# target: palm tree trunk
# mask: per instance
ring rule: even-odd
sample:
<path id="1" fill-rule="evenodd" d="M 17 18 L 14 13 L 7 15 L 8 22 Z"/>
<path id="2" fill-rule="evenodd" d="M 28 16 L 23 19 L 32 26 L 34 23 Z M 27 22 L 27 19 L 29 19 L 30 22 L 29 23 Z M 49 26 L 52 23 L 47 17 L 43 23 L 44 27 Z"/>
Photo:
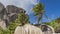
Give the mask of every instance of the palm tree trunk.
<path id="1" fill-rule="evenodd" d="M 41 23 L 39 23 L 42 18 L 42 14 L 39 14 L 37 19 L 37 23 L 39 24 Z"/>

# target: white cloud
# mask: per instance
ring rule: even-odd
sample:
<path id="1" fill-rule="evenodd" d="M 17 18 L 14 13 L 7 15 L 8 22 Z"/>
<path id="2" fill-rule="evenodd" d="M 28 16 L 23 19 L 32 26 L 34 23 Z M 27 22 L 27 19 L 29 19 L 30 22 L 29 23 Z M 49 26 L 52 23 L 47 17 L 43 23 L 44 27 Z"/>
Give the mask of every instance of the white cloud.
<path id="1" fill-rule="evenodd" d="M 34 6 L 37 2 L 36 1 L 38 0 L 0 0 L 0 2 L 4 4 L 5 6 L 10 5 L 14 5 L 22 8 L 26 10 L 27 12 L 28 13 L 32 13 L 30 12 L 33 4 Z"/>

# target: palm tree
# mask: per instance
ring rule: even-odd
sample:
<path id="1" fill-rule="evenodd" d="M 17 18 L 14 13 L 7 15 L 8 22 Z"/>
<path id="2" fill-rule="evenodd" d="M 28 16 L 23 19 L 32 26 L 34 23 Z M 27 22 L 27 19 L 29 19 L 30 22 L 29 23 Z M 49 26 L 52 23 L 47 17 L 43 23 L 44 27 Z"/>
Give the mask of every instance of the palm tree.
<path id="1" fill-rule="evenodd" d="M 39 25 L 39 21 L 43 18 L 42 17 L 45 12 L 44 9 L 44 5 L 41 3 L 36 4 L 38 5 L 34 5 L 36 6 L 32 9 L 33 12 L 34 10 L 35 16 L 39 17 L 37 19 L 37 21 Z"/>

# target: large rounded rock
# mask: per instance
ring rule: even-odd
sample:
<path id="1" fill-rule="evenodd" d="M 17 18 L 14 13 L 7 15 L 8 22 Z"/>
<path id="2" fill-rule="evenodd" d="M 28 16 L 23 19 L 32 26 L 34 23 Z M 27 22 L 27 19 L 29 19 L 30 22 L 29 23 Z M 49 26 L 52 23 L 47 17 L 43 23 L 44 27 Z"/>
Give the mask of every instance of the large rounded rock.
<path id="1" fill-rule="evenodd" d="M 17 13 L 18 14 L 22 12 L 25 12 L 25 10 L 21 8 L 17 7 L 13 5 L 9 5 L 6 7 L 7 13 L 11 14 L 9 13 Z"/>
<path id="2" fill-rule="evenodd" d="M 17 26 L 15 30 L 14 34 L 27 34 L 27 33 L 22 26 L 20 27 L 21 26 Z"/>
<path id="3" fill-rule="evenodd" d="M 7 13 L 7 12 L 3 4 L 1 2 L 0 4 L 0 18 L 1 20 L 6 19 Z"/>
<path id="4" fill-rule="evenodd" d="M 21 8 L 17 7 L 13 5 L 8 5 L 6 8 L 8 16 L 8 20 L 7 18 L 8 22 L 14 21 L 17 17 L 18 14 L 26 12 L 25 11 L 25 10 Z"/>
<path id="5" fill-rule="evenodd" d="M 40 28 L 34 26 L 29 24 L 25 24 L 25 25 L 21 27 L 22 26 L 18 26 L 16 29 L 14 34 L 43 34 Z"/>
<path id="6" fill-rule="evenodd" d="M 53 27 L 48 25 L 42 24 L 41 27 L 42 27 L 42 31 L 46 34 L 55 34 L 54 29 Z"/>

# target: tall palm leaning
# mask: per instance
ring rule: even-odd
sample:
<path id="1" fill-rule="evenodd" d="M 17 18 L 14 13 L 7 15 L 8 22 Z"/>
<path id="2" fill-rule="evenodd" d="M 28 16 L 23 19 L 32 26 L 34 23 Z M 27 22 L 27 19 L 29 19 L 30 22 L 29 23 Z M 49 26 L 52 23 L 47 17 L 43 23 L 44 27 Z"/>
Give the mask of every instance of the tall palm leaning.
<path id="1" fill-rule="evenodd" d="M 34 8 L 31 10 L 36 14 L 34 15 L 38 17 L 37 20 L 37 21 L 39 25 L 39 21 L 43 18 L 42 17 L 45 12 L 44 9 L 44 5 L 41 3 L 37 3 L 39 4 L 36 4 Z"/>

